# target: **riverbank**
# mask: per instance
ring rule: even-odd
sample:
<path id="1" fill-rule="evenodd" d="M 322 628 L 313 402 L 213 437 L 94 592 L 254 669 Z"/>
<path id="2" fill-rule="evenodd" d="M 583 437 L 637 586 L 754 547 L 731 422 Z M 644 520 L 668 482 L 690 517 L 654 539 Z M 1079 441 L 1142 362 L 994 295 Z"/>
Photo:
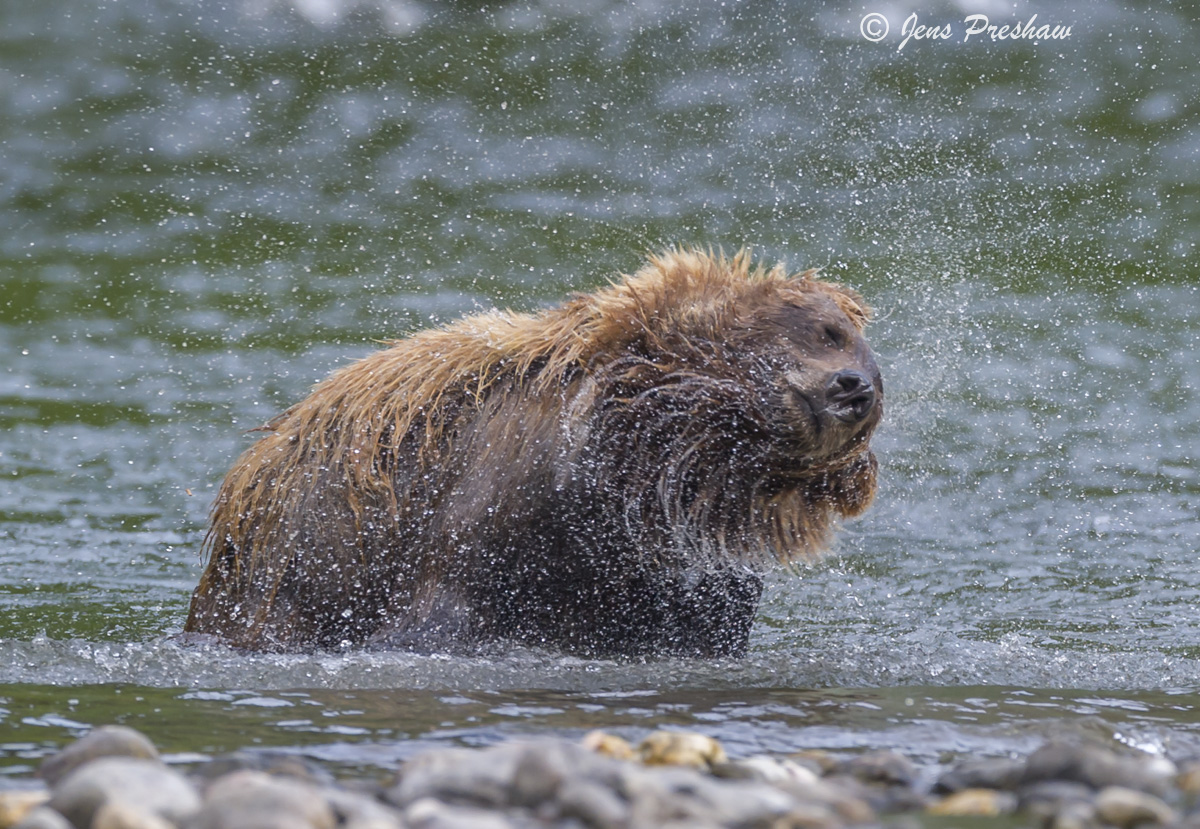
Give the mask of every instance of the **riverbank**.
<path id="1" fill-rule="evenodd" d="M 559 827 L 758 827 L 812 829 L 886 825 L 917 826 L 943 817 L 1008 818 L 1003 823 L 1067 829 L 1102 827 L 1200 826 L 1200 761 L 1174 763 L 1162 757 L 1085 741 L 1051 741 L 1024 758 L 965 758 L 922 770 L 902 754 L 880 751 L 851 755 L 815 751 L 730 758 L 717 740 L 691 732 L 655 731 L 635 746 L 608 732 L 591 732 L 579 743 L 559 739 L 515 741 L 481 749 L 445 748 L 420 753 L 388 775 L 373 779 L 341 779 L 293 754 L 245 752 L 168 766 L 145 735 L 123 726 L 97 728 L 44 761 L 36 776 L 0 793 L 0 829 L 263 829 L 349 829 Z"/>

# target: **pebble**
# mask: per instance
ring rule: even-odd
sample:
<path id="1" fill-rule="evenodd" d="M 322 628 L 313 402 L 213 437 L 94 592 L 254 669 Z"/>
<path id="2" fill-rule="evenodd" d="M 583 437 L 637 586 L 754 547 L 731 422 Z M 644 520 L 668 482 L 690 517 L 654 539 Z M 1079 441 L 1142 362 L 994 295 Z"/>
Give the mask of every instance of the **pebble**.
<path id="1" fill-rule="evenodd" d="M 49 806 L 64 816 L 78 829 L 90 829 L 94 816 L 101 806 L 111 802 L 126 803 L 179 825 L 199 810 L 200 800 L 195 788 L 181 775 L 155 760 L 108 756 L 79 766 L 63 778 L 53 787 Z"/>
<path id="2" fill-rule="evenodd" d="M 1120 786 L 1110 786 L 1101 790 L 1096 797 L 1095 802 L 1096 815 L 1105 823 L 1124 829 L 1142 824 L 1170 825 L 1178 821 L 1178 813 L 1159 798 L 1141 791 Z"/>
<path id="3" fill-rule="evenodd" d="M 332 808 L 319 790 L 295 780 L 251 770 L 244 770 L 231 773 L 213 782 L 206 791 L 203 804 L 189 825 L 189 829 L 262 829 L 266 827 L 291 827 L 295 829 L 334 829 L 337 821 Z"/>
<path id="4" fill-rule="evenodd" d="M 1169 787 L 1176 770 L 1173 764 L 1162 758 L 1119 755 L 1106 747 L 1085 742 L 1052 741 L 1038 749 L 1027 759 L 1020 782 L 1027 783 L 1049 780 L 1061 780 L 1081 783 L 1098 790 L 1107 786 L 1122 786 L 1156 794 L 1164 793 Z"/>
<path id="5" fill-rule="evenodd" d="M 420 798 L 412 803 L 405 811 L 405 825 L 417 829 L 510 829 L 514 825 L 502 815 L 483 809 L 450 805 L 431 798 Z"/>
<path id="6" fill-rule="evenodd" d="M 934 793 L 946 794 L 968 789 L 991 789 L 1009 791 L 1015 791 L 1020 784 L 1025 770 L 1025 762 L 1003 758 L 982 758 L 964 761 L 939 777 L 933 788 Z"/>
<path id="7" fill-rule="evenodd" d="M 1182 764 L 1176 777 L 1175 784 L 1184 795 L 1194 800 L 1200 795 L 1200 761 L 1193 760 Z"/>
<path id="8" fill-rule="evenodd" d="M 316 784 L 329 784 L 333 782 L 332 775 L 322 767 L 302 757 L 278 751 L 265 751 L 257 752 L 239 751 L 216 757 L 198 769 L 198 775 L 203 778 L 213 780 L 236 771 L 247 770 L 261 771 L 271 775 L 282 776 Z"/>
<path id="9" fill-rule="evenodd" d="M 513 746 L 501 746 L 481 752 L 458 748 L 436 749 L 417 756 L 411 760 L 401 769 L 396 782 L 385 794 L 386 801 L 405 810 L 419 800 L 430 799 L 450 804 L 497 809 L 506 806 L 509 799 L 508 782 L 512 779 L 519 756 Z"/>
<path id="10" fill-rule="evenodd" d="M 727 760 L 725 752 L 719 742 L 705 735 L 691 732 L 656 731 L 644 738 L 637 748 L 638 758 L 646 765 L 684 766 L 705 769 Z"/>
<path id="11" fill-rule="evenodd" d="M 992 817 L 1013 813 L 1017 806 L 1017 799 L 1014 793 L 984 788 L 965 788 L 957 791 L 931 804 L 927 810 L 930 815 L 963 817 L 972 816 Z"/>
<path id="12" fill-rule="evenodd" d="M 927 821 L 1001 818 L 1051 829 L 1109 829 L 1200 828 L 1200 814 L 1186 813 L 1200 796 L 1200 757 L 1177 766 L 1161 757 L 1134 753 L 1121 745 L 1051 740 L 1026 758 L 971 758 L 940 769 L 921 768 L 897 751 L 873 751 L 854 756 L 812 750 L 785 756 L 761 754 L 730 759 L 720 743 L 704 734 L 655 730 L 633 748 L 627 740 L 601 731 L 590 732 L 579 743 L 556 739 L 517 741 L 479 749 L 448 748 L 425 751 L 406 761 L 389 781 L 337 781 L 320 765 L 280 752 L 241 752 L 199 764 L 187 775 L 163 764 L 149 741 L 130 729 L 97 729 L 45 762 L 39 774 L 50 787 L 0 790 L 0 829 L 331 829 L 632 829 L 733 827 L 783 829 L 845 829 L 885 825 L 918 827 Z"/>
<path id="13" fill-rule="evenodd" d="M 1051 821 L 1055 815 L 1076 804 L 1092 804 L 1093 790 L 1081 783 L 1058 781 L 1051 780 L 1023 786 L 1018 795 L 1018 810 L 1042 821 Z"/>
<path id="14" fill-rule="evenodd" d="M 48 792 L 44 789 L 36 789 L 5 791 L 0 791 L 0 827 L 9 827 L 23 820 L 30 812 L 46 803 L 49 798 Z"/>
<path id="15" fill-rule="evenodd" d="M 749 779 L 774 784 L 781 784 L 787 782 L 795 782 L 805 784 L 815 784 L 819 779 L 818 775 L 809 768 L 787 758 L 779 758 L 766 755 L 755 755 L 743 759 L 714 764 L 711 770 L 716 776 L 729 779 Z"/>
<path id="16" fill-rule="evenodd" d="M 14 829 L 72 829 L 70 822 L 58 812 L 46 806 L 39 806 L 27 813 L 19 822 L 14 825 Z"/>
<path id="17" fill-rule="evenodd" d="M 90 829 L 172 829 L 174 824 L 153 813 L 124 801 L 108 801 L 101 805 L 94 814 Z"/>
<path id="18" fill-rule="evenodd" d="M 845 762 L 839 770 L 865 783 L 901 786 L 908 786 L 912 784 L 917 774 L 915 766 L 908 758 L 891 751 L 876 751 L 860 755 Z"/>
<path id="19" fill-rule="evenodd" d="M 56 754 L 47 758 L 39 768 L 38 776 L 52 786 L 77 767 L 102 757 L 126 757 L 150 760 L 159 760 L 159 753 L 151 741 L 135 729 L 123 726 L 103 726 L 94 729 Z"/>
<path id="20" fill-rule="evenodd" d="M 1073 802 L 1065 805 L 1049 819 L 1046 825 L 1047 829 L 1096 829 L 1097 823 L 1095 806 L 1088 802 Z"/>
<path id="21" fill-rule="evenodd" d="M 401 818 L 399 812 L 385 805 L 377 796 L 364 792 L 330 786 L 322 788 L 321 792 L 334 814 L 339 829 L 401 829 Z"/>
<path id="22" fill-rule="evenodd" d="M 600 755 L 620 760 L 633 760 L 636 756 L 635 751 L 628 741 L 618 736 L 599 730 L 595 730 L 586 734 L 581 743 L 584 747 Z"/>

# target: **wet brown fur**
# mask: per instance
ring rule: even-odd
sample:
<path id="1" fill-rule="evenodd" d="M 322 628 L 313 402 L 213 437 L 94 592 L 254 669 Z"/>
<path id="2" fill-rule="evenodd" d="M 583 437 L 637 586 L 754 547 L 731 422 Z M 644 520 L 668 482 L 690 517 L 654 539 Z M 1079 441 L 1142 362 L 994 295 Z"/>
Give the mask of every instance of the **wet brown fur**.
<path id="1" fill-rule="evenodd" d="M 365 643 L 440 648 L 510 637 L 585 652 L 737 653 L 744 645 L 760 586 L 754 573 L 770 559 L 789 562 L 807 558 L 824 546 L 837 517 L 860 514 L 874 496 L 876 467 L 867 442 L 879 414 L 857 434 L 836 445 L 793 420 L 777 386 L 780 373 L 805 373 L 804 362 L 776 343 L 772 319 L 791 312 L 847 320 L 856 338 L 870 314 L 857 293 L 805 274 L 752 267 L 746 252 L 731 258 L 695 250 L 676 250 L 654 257 L 636 274 L 537 314 L 490 311 L 403 339 L 330 375 L 306 398 L 263 427 L 264 436 L 241 455 L 219 490 L 205 543 L 209 563 L 195 592 L 186 631 L 214 634 L 237 647 L 271 650 L 339 647 Z"/>

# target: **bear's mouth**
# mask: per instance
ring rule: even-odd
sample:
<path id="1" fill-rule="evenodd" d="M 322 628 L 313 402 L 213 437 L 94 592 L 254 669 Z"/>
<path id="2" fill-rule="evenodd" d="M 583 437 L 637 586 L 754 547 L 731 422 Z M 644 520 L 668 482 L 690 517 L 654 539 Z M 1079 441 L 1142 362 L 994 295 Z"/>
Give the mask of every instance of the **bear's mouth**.
<path id="1" fill-rule="evenodd" d="M 849 425 L 857 424 L 868 418 L 874 410 L 878 395 L 870 378 L 864 373 L 855 369 L 849 369 L 836 372 L 831 377 L 825 387 L 824 396 L 827 402 L 826 410 L 836 419 Z"/>
<path id="2" fill-rule="evenodd" d="M 805 454 L 822 456 L 836 454 L 846 444 L 870 429 L 877 417 L 881 396 L 864 374 L 857 378 L 848 378 L 839 374 L 832 375 L 825 388 L 813 391 L 789 382 L 784 391 L 785 409 L 787 413 L 785 427 L 789 442 L 798 442 L 797 450 Z"/>

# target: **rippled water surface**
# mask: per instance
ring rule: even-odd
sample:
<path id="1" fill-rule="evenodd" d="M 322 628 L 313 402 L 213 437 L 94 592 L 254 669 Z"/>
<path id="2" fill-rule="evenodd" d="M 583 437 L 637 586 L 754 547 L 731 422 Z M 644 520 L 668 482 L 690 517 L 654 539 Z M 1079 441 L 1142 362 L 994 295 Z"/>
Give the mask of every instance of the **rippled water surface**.
<path id="1" fill-rule="evenodd" d="M 950 752 L 1024 752 L 1055 730 L 1089 731 L 1174 756 L 1200 754 L 1200 469 L 1200 295 L 1200 114 L 1193 91 L 1200 26 L 1184 5 L 1103 3 L 1083 11 L 985 0 L 907 8 L 842 4 L 305 2 L 141 0 L 0 4 L 0 773 L 23 775 L 48 751 L 94 723 L 135 724 L 181 760 L 196 751 L 275 746 L 348 768 L 387 765 L 433 743 L 483 744 L 518 734 L 574 734 L 599 725 L 633 737 L 664 724 L 716 734 L 734 752 L 896 747 L 930 764 Z M 592 662 L 527 651 L 467 659 L 372 653 L 261 658 L 178 643 L 212 492 L 253 428 L 301 396 L 315 380 L 386 339 L 493 305 L 533 310 L 637 267 L 643 251 L 681 242 L 754 250 L 858 287 L 879 312 L 871 334 L 888 386 L 888 415 L 875 443 L 885 473 L 877 504 L 815 568 L 774 576 L 745 660 Z M 1065 41 L 961 41 L 966 14 L 1072 26 Z M 957 32 L 951 40 L 899 42 L 910 12 Z M 877 44 L 859 34 L 865 11 L 886 13 L 893 31 Z"/>

